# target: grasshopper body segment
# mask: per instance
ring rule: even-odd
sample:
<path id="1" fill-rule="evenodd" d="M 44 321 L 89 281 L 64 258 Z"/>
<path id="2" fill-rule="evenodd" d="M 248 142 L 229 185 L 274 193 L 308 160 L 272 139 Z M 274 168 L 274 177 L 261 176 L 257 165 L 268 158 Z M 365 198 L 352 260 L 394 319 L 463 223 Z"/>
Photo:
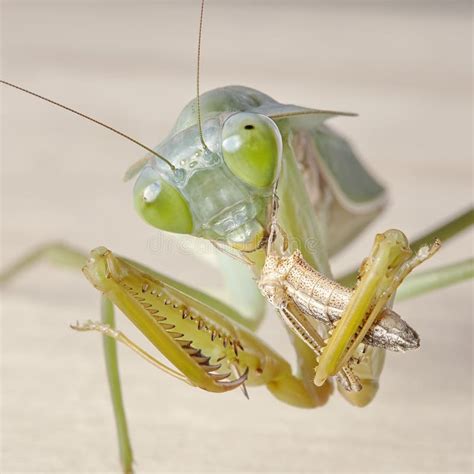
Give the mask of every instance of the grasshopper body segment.
<path id="1" fill-rule="evenodd" d="M 329 330 L 337 325 L 353 294 L 353 290 L 345 287 L 315 270 L 306 262 L 299 251 L 295 251 L 290 257 L 281 257 L 271 256 L 267 258 L 259 285 L 265 296 L 277 307 L 285 304 L 290 300 L 305 314 L 326 325 Z M 397 352 L 402 352 L 419 347 L 419 338 L 416 332 L 391 309 L 385 308 L 377 322 L 369 330 L 364 341 L 368 344 Z"/>

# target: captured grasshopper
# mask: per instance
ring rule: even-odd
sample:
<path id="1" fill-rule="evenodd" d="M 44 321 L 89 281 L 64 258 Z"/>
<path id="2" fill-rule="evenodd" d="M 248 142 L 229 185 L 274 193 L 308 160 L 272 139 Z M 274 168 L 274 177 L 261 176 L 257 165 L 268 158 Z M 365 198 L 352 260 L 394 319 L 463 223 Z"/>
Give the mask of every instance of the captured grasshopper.
<path id="1" fill-rule="evenodd" d="M 185 108 L 170 136 L 144 162 L 135 186 L 135 205 L 144 219 L 159 229 L 209 239 L 250 266 L 267 296 L 287 318 L 297 315 L 292 327 L 301 337 L 301 327 L 314 339 L 294 341 L 302 373 L 294 376 L 288 363 L 250 332 L 231 321 L 229 317 L 254 328 L 261 322 L 262 312 L 255 310 L 250 319 L 211 297 L 121 258 L 101 247 L 93 251 L 84 269 L 86 276 L 103 294 L 103 322 L 75 325 L 78 330 L 101 330 L 109 338 L 108 345 L 117 339 L 166 372 L 186 382 L 210 391 L 223 392 L 247 385 L 266 385 L 276 397 L 293 405 L 311 407 L 323 405 L 332 390 L 325 377 L 338 374 L 340 392 L 353 404 L 364 405 L 375 395 L 384 355 L 384 343 L 397 334 L 384 329 L 398 326 L 405 337 L 391 347 L 398 349 L 418 346 L 416 334 L 385 305 L 393 290 L 390 286 L 400 276 L 396 272 L 387 279 L 369 263 L 363 266 L 355 296 L 370 275 L 378 278 L 372 293 L 364 287 L 361 294 L 365 299 L 365 307 L 377 320 L 367 328 L 365 336 L 358 326 L 343 334 L 356 338 L 349 343 L 329 346 L 324 350 L 325 329 L 309 318 L 317 317 L 330 332 L 339 318 L 329 311 L 309 311 L 320 303 L 313 290 L 334 287 L 327 258 L 344 246 L 382 210 L 386 199 L 384 190 L 362 167 L 346 141 L 321 122 L 337 114 L 280 104 L 268 96 L 249 88 L 227 87 L 206 93 Z M 155 359 L 112 327 L 112 309 L 110 301 L 119 307 L 169 360 L 176 370 Z M 316 277 L 312 290 L 306 293 L 289 278 L 268 278 L 274 256 L 279 259 L 295 257 L 302 279 Z M 35 256 L 53 255 L 74 260 L 82 267 L 84 257 L 65 247 L 47 247 Z M 126 429 L 122 427 L 122 460 L 125 470 L 130 470 L 132 461 Z M 334 294 L 346 299 L 339 315 L 352 303 L 351 290 L 338 287 Z M 289 303 L 284 305 L 271 294 L 276 285 L 282 286 Z M 286 236 L 290 246 L 283 245 L 281 254 L 274 255 L 272 245 Z M 396 234 L 398 256 L 409 252 L 400 234 Z M 272 221 L 277 210 L 272 205 L 275 192 L 279 197 L 278 226 Z M 363 324 L 367 312 L 360 308 L 349 313 L 350 320 L 359 315 Z M 238 265 L 231 270 L 243 280 L 248 277 Z M 232 307 L 247 307 L 247 300 L 230 301 Z M 120 387 L 115 383 L 111 391 L 116 405 Z M 361 335 L 366 345 L 352 349 Z M 314 385 L 315 368 L 324 367 Z M 338 348 L 343 353 L 325 355 Z M 402 258 L 397 269 L 409 261 Z M 386 262 L 382 268 L 390 271 L 390 263 Z M 331 338 L 338 336 L 339 323 Z M 248 300 L 253 300 L 256 294 L 248 294 Z M 319 348 L 312 348 L 315 339 Z"/>
<path id="2" fill-rule="evenodd" d="M 410 249 L 406 237 L 399 230 L 391 230 L 377 236 L 371 254 L 362 265 L 355 290 L 348 289 L 313 269 L 304 259 L 299 249 L 286 256 L 287 242 L 279 251 L 275 250 L 274 241 L 278 227 L 277 219 L 273 217 L 265 261 L 258 284 L 262 293 L 279 312 L 287 325 L 318 355 L 314 382 L 318 387 L 325 383 L 329 375 L 336 376 L 340 387 L 347 392 L 348 399 L 355 404 L 364 405 L 372 399 L 378 386 L 373 384 L 376 376 L 365 378 L 363 385 L 351 366 L 365 360 L 370 366 L 377 355 L 364 355 L 369 345 L 398 352 L 402 352 L 419 347 L 419 336 L 396 313 L 386 306 L 398 287 L 412 270 L 435 253 L 440 248 L 440 241 L 436 240 L 432 246 L 423 246 L 415 255 Z M 315 329 L 314 319 L 329 328 L 328 333 L 331 337 L 326 339 Z M 362 397 L 349 392 L 361 392 L 365 393 Z"/>

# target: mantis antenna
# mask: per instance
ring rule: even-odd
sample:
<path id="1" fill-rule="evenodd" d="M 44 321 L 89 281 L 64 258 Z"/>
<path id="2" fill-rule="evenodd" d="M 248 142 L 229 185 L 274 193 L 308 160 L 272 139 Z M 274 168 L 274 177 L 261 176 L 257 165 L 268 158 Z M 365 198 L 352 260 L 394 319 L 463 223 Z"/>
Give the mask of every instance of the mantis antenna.
<path id="1" fill-rule="evenodd" d="M 197 112 L 198 126 L 200 138 L 202 144 L 205 149 L 208 149 L 203 136 L 201 115 L 200 98 L 200 65 L 201 49 L 202 31 L 204 10 L 205 0 L 201 0 L 201 5 L 200 17 L 199 26 L 198 43 L 197 56 L 196 79 L 196 98 Z"/>
<path id="2" fill-rule="evenodd" d="M 173 172 L 176 171 L 176 167 L 171 162 L 155 151 L 137 140 L 122 132 L 98 120 L 87 115 L 62 104 L 24 88 L 0 79 L 1 84 L 8 86 L 26 93 L 47 102 L 77 115 L 103 127 L 128 140 L 144 149 L 167 164 Z"/>

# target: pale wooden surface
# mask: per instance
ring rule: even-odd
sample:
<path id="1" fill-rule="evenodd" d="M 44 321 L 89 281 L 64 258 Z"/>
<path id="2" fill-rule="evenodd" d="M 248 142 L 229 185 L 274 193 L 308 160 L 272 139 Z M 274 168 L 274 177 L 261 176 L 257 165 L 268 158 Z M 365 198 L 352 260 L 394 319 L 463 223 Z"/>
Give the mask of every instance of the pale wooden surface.
<path id="1" fill-rule="evenodd" d="M 398 226 L 412 236 L 472 201 L 471 125 L 471 24 L 469 3 L 368 3 L 334 4 L 209 1 L 203 45 L 202 89 L 229 84 L 251 85 L 285 102 L 360 112 L 358 119 L 341 119 L 334 124 L 352 138 L 370 166 L 390 186 L 392 201 L 386 213 L 352 248 L 337 259 L 335 269 L 347 268 L 366 254 L 375 231 Z M 251 390 L 249 402 L 238 392 L 218 396 L 193 390 L 155 371 L 129 352 L 120 351 L 125 394 L 139 472 L 472 472 L 472 286 L 464 284 L 398 306 L 399 310 L 422 335 L 422 350 L 403 356 L 389 355 L 378 398 L 364 410 L 354 409 L 335 396 L 326 407 L 313 411 L 297 410 L 275 401 L 264 388 Z M 167 133 L 181 108 L 193 96 L 198 4 L 194 2 L 3 2 L 3 77 L 70 104 L 154 145 Z M 115 437 L 98 336 L 74 334 L 67 325 L 77 319 L 97 318 L 98 296 L 81 276 L 40 265 L 14 282 L 2 295 L 2 472 L 117 472 Z M 2 246 L 3 266 L 39 242 L 62 238 L 87 250 L 101 244 L 190 282 L 204 281 L 212 288 L 220 279 L 192 257 L 175 248 L 137 218 L 131 206 L 131 186 L 120 182 L 125 168 L 143 153 L 107 132 L 13 91 L 2 90 L 3 149 L 2 158 Z M 260 334 L 291 359 L 291 350 L 279 322 L 270 314 Z M 473 251 L 469 234 L 445 248 L 436 263 L 463 257 Z M 138 337 L 121 317 L 119 326 Z"/>

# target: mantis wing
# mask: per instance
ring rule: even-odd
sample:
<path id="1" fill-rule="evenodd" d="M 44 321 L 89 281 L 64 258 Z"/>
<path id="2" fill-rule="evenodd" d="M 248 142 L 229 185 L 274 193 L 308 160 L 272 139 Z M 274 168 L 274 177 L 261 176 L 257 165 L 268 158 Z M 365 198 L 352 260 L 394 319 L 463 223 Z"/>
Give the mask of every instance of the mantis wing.
<path id="1" fill-rule="evenodd" d="M 323 124 L 312 133 L 315 153 L 314 155 L 323 185 L 325 185 L 331 197 L 330 202 L 326 208 L 320 207 L 321 218 L 327 218 L 328 243 L 328 251 L 331 256 L 353 240 L 385 207 L 387 200 L 387 194 L 384 188 L 367 170 L 363 165 L 347 140 Z M 325 211 L 330 215 L 325 217 Z"/>
<path id="2" fill-rule="evenodd" d="M 258 107 L 255 111 L 269 116 L 276 122 L 280 129 L 289 129 L 289 143 L 293 150 L 295 158 L 302 169 L 306 190 L 318 218 L 326 232 L 326 241 L 329 255 L 333 255 L 345 246 L 369 223 L 380 213 L 386 204 L 387 198 L 385 189 L 365 168 L 350 144 L 346 139 L 322 123 L 326 120 L 336 116 L 354 116 L 350 113 L 319 110 L 275 103 L 271 103 Z"/>
<path id="3" fill-rule="evenodd" d="M 292 128 L 306 128 L 311 129 L 328 119 L 337 116 L 348 116 L 352 117 L 358 115 L 353 113 L 327 110 L 322 110 L 302 107 L 290 104 L 282 104 L 275 102 L 269 102 L 251 110 L 253 112 L 268 116 L 270 118 L 275 121 L 279 121 L 283 119 L 288 119 L 291 123 Z"/>

